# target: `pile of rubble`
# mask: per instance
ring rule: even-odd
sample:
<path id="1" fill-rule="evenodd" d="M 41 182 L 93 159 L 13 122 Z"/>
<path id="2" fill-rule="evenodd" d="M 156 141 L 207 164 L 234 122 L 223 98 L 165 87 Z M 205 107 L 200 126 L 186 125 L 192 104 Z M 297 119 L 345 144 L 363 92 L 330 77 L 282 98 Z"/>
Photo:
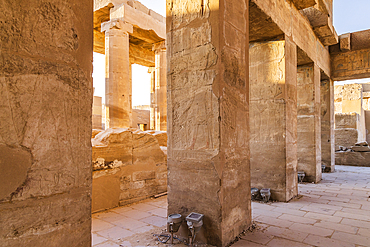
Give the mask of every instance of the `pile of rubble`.
<path id="1" fill-rule="evenodd" d="M 367 142 L 365 141 L 363 142 L 359 142 L 354 145 L 356 146 L 351 146 L 351 148 L 348 148 L 343 146 L 339 146 L 339 150 L 336 150 L 336 152 L 370 152 L 370 148 Z"/>

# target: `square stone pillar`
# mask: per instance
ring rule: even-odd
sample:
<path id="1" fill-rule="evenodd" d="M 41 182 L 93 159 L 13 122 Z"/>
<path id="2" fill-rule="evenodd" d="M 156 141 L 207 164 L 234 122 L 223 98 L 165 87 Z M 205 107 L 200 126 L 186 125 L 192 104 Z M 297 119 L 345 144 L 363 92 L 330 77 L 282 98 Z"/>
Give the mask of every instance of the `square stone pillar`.
<path id="1" fill-rule="evenodd" d="M 95 129 L 102 129 L 102 97 L 94 96 L 93 99 L 92 116 L 92 128 Z"/>
<path id="2" fill-rule="evenodd" d="M 215 0 L 197 1 L 179 0 L 175 1 L 167 0 L 167 10 L 168 102 L 168 214 L 179 213 L 185 216 L 192 212 L 205 214 L 203 229 L 196 238 L 216 246 L 226 246 L 251 224 L 250 168 L 249 163 L 249 110 L 248 47 L 249 41 L 248 0 Z"/>
<path id="3" fill-rule="evenodd" d="M 297 125 L 298 133 L 298 171 L 305 171 L 305 176 L 304 181 L 317 183 L 322 179 L 321 164 L 321 118 L 320 107 L 321 109 L 320 100 L 320 76 L 321 72 L 319 67 L 315 64 L 309 64 L 311 65 L 299 66 L 297 72 L 297 84 L 298 98 L 297 102 L 298 108 L 298 121 Z"/>
<path id="4" fill-rule="evenodd" d="M 155 52 L 155 90 L 156 108 L 157 108 L 156 112 L 157 116 L 156 121 L 156 130 L 167 131 L 167 74 L 166 67 L 167 69 L 166 60 L 166 46 L 165 41 L 162 41 L 153 45 L 153 49 Z"/>
<path id="5" fill-rule="evenodd" d="M 151 130 L 155 130 L 156 128 L 156 121 L 155 114 L 156 110 L 155 85 L 155 67 L 150 67 L 147 72 L 151 74 L 150 94 L 150 128 Z M 167 105 L 166 106 L 167 108 Z"/>
<path id="6" fill-rule="evenodd" d="M 298 194 L 297 181 L 297 49 L 290 37 L 286 36 L 284 40 L 250 43 L 250 116 L 251 138 L 250 142 L 251 154 L 251 179 L 252 187 L 263 188 L 270 188 L 272 200 L 284 201 L 288 201 Z"/>
<path id="7" fill-rule="evenodd" d="M 321 156 L 322 162 L 326 167 L 325 172 L 335 172 L 335 147 L 334 124 L 334 82 L 331 80 L 322 80 L 321 83 L 321 90 L 320 88 L 321 96 Z"/>
<path id="8" fill-rule="evenodd" d="M 132 108 L 131 97 L 132 93 L 131 86 L 131 73 L 129 57 L 129 33 L 133 33 L 133 28 L 131 24 L 126 23 L 120 20 L 115 20 L 103 23 L 102 24 L 102 32 L 105 32 L 105 43 L 106 51 L 105 49 L 106 61 L 106 93 L 105 102 L 107 115 L 106 118 L 106 128 L 124 128 L 131 127 Z"/>

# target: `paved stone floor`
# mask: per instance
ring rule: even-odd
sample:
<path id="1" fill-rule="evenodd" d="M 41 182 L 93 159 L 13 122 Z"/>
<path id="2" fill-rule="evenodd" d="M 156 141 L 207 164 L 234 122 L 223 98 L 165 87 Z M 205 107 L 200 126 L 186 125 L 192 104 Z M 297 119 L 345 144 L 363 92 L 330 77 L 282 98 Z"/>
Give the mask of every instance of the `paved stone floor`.
<path id="1" fill-rule="evenodd" d="M 252 213 L 256 228 L 251 232 L 246 233 L 233 247 L 250 246 L 250 247 L 267 246 L 277 247 L 282 246 L 320 246 L 324 247 L 361 246 L 370 246 L 370 167 L 360 167 L 336 166 L 336 173 L 323 173 L 323 180 L 318 184 L 299 184 L 299 191 L 300 196 L 288 203 L 280 203 L 276 202 L 265 204 L 257 202 L 252 203 Z M 152 233 L 159 233 L 166 226 L 166 196 L 158 199 L 150 199 L 138 204 L 117 208 L 106 212 L 93 215 L 93 247 L 114 246 L 164 246 L 154 241 Z"/>

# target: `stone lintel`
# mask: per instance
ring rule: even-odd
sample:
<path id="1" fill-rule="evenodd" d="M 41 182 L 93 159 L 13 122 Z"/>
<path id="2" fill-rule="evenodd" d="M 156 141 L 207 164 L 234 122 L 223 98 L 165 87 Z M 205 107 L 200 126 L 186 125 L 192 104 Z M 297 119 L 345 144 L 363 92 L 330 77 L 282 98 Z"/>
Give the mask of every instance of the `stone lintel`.
<path id="1" fill-rule="evenodd" d="M 368 78 L 370 77 L 370 29 L 340 36 L 340 44 L 330 46 L 330 51 L 332 74 L 332 79 L 336 81 L 341 81 L 346 80 Z"/>
<path id="2" fill-rule="evenodd" d="M 316 63 L 325 74 L 330 75 L 330 57 L 328 49 L 323 44 L 314 31 L 309 21 L 298 9 L 291 5 L 287 4 L 285 0 L 277 0 L 271 3 L 271 1 L 259 0 L 253 0 L 253 1 L 285 34 L 291 36 L 294 43 L 304 51 L 312 61 Z"/>
<path id="3" fill-rule="evenodd" d="M 351 49 L 351 33 L 346 33 L 348 34 L 344 34 L 340 36 L 339 35 L 340 45 L 340 50 L 344 52 L 346 51 L 350 51 Z"/>

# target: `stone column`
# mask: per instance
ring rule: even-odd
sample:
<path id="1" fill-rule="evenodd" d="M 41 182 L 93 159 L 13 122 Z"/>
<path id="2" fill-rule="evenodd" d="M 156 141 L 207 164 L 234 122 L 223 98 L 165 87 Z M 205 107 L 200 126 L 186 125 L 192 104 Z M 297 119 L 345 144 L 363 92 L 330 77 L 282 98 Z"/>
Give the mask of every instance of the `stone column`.
<path id="1" fill-rule="evenodd" d="M 153 49 L 155 52 L 155 90 L 156 108 L 157 106 L 156 115 L 156 130 L 167 131 L 167 89 L 166 54 L 166 46 L 165 41 L 153 44 Z"/>
<path id="2" fill-rule="evenodd" d="M 297 181 L 297 49 L 290 37 L 286 36 L 284 40 L 265 42 L 250 43 L 250 114 L 251 138 L 250 142 L 251 154 L 251 186 L 259 188 L 271 188 L 271 199 L 281 201 L 288 201 L 298 194 Z"/>
<path id="3" fill-rule="evenodd" d="M 156 110 L 155 89 L 155 67 L 150 67 L 147 72 L 151 74 L 150 99 L 150 128 L 151 130 L 155 130 L 156 128 L 155 114 Z"/>
<path id="4" fill-rule="evenodd" d="M 321 109 L 320 100 L 320 68 L 315 64 L 309 64 L 311 65 L 299 66 L 297 72 L 297 92 L 298 98 L 297 102 L 298 108 L 298 120 L 297 124 L 298 134 L 298 171 L 305 171 L 305 176 L 304 181 L 317 183 L 322 179 L 321 164 L 321 118 L 320 107 Z"/>
<path id="5" fill-rule="evenodd" d="M 248 0 L 210 0 L 197 2 L 187 0 L 167 1 L 167 17 L 168 91 L 168 213 L 180 213 L 185 216 L 192 212 L 205 214 L 203 229 L 196 237 L 200 240 L 205 239 L 210 245 L 225 246 L 232 241 L 245 229 L 249 228 L 251 221 L 249 146 L 249 98 L 248 67 L 249 21 Z"/>
<path id="6" fill-rule="evenodd" d="M 321 96 L 321 159 L 322 163 L 326 166 L 325 172 L 335 172 L 335 147 L 334 124 L 334 82 L 331 80 L 322 80 L 321 83 L 321 90 L 320 88 Z"/>
<path id="7" fill-rule="evenodd" d="M 93 99 L 92 116 L 92 128 L 95 129 L 102 129 L 102 97 L 94 96 Z"/>
<path id="8" fill-rule="evenodd" d="M 49 0 L 47 1 L 17 1 L 1 2 L 0 24 L 1 28 L 0 63 L 0 236 L 0 246 L 70 246 L 91 247 L 91 235 L 92 152 L 91 148 L 93 85 L 92 78 L 93 42 L 93 0 Z"/>
<path id="9" fill-rule="evenodd" d="M 133 29 L 132 25 L 119 20 L 102 23 L 102 32 L 105 32 L 105 43 L 106 51 L 105 49 L 106 61 L 106 95 L 105 99 L 107 112 L 106 121 L 106 128 L 124 128 L 131 127 L 131 118 L 132 114 L 131 97 L 132 93 L 131 86 L 131 77 L 129 55 L 129 33 L 133 33 Z"/>

